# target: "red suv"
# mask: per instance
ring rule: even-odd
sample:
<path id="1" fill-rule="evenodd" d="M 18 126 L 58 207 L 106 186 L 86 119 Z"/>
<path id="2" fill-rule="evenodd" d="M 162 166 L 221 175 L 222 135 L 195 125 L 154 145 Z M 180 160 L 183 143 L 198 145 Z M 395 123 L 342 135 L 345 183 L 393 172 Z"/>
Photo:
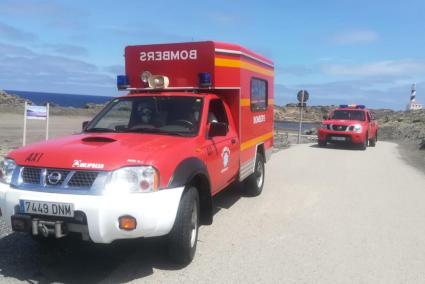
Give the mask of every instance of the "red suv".
<path id="1" fill-rule="evenodd" d="M 378 124 L 373 114 L 363 105 L 340 105 L 340 107 L 332 111 L 325 119 L 322 123 L 318 132 L 318 143 L 320 147 L 325 147 L 327 143 L 349 143 L 359 145 L 364 151 L 368 145 L 374 147 L 376 144 L 378 136 Z"/>

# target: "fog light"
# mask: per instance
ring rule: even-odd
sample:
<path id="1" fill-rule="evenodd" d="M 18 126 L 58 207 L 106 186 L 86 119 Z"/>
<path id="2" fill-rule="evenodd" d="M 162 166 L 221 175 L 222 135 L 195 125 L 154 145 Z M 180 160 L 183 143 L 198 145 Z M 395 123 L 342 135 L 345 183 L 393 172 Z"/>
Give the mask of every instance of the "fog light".
<path id="1" fill-rule="evenodd" d="M 24 232 L 28 232 L 30 231 L 30 227 L 31 217 L 29 216 L 20 216 L 14 215 L 11 218 L 12 231 Z"/>
<path id="2" fill-rule="evenodd" d="M 119 228 L 122 230 L 130 231 L 136 229 L 137 225 L 137 222 L 135 218 L 127 215 L 128 216 L 121 216 L 119 219 Z"/>

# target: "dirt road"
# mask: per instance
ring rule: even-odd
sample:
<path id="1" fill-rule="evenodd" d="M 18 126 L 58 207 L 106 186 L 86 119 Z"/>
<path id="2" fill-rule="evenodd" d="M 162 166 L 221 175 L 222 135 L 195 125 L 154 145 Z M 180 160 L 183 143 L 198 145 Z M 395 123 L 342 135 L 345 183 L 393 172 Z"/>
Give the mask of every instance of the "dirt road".
<path id="1" fill-rule="evenodd" d="M 85 283 L 90 282 L 114 283 L 131 281 L 161 283 L 177 282 L 194 283 L 227 283 L 231 282 L 268 283 L 424 283 L 425 276 L 425 175 L 404 162 L 399 155 L 396 144 L 379 142 L 377 146 L 363 151 L 339 148 L 319 148 L 312 144 L 297 146 L 275 153 L 267 167 L 266 184 L 262 195 L 255 198 L 242 197 L 232 188 L 215 199 L 216 212 L 213 225 L 201 227 L 197 253 L 194 262 L 185 268 L 172 267 L 168 262 L 160 241 L 135 241 L 116 244 L 109 247 L 63 243 L 50 249 L 33 243 L 28 237 L 16 234 L 0 237 L 0 276 L 0 281 L 15 283 L 29 280 Z"/>

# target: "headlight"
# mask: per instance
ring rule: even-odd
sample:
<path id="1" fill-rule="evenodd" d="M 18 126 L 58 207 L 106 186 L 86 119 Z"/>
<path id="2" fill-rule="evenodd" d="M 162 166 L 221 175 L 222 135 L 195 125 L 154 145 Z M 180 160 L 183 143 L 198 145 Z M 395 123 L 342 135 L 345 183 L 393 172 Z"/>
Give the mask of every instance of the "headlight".
<path id="1" fill-rule="evenodd" d="M 126 167 L 113 171 L 108 178 L 105 187 L 104 194 L 111 194 L 134 193 L 144 193 L 156 191 L 158 190 L 159 176 L 157 171 L 153 167 L 149 166 L 141 166 L 139 167 Z"/>
<path id="2" fill-rule="evenodd" d="M 329 125 L 327 124 L 321 124 L 321 127 L 319 128 L 324 129 L 328 129 L 329 127 Z"/>
<path id="3" fill-rule="evenodd" d="M 6 158 L 0 164 L 0 181 L 7 184 L 10 184 L 13 172 L 16 167 L 16 164 L 14 160 Z"/>
<path id="4" fill-rule="evenodd" d="M 355 124 L 357 125 L 353 125 L 353 126 L 349 128 L 356 132 L 359 133 L 362 131 L 362 126 L 359 124 Z"/>

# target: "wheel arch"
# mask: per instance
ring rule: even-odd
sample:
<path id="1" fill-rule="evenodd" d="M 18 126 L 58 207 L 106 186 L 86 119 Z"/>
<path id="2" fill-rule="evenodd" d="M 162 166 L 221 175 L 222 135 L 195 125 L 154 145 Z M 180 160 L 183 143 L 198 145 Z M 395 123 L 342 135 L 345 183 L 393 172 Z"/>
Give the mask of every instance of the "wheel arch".
<path id="1" fill-rule="evenodd" d="M 209 175 L 205 163 L 201 160 L 195 157 L 191 157 L 184 160 L 179 163 L 174 171 L 174 173 L 170 180 L 169 184 L 169 188 L 185 186 L 185 190 L 191 186 L 195 186 L 198 190 L 200 205 L 201 224 L 207 225 L 212 223 L 213 215 L 212 197 L 211 192 L 211 187 Z"/>

